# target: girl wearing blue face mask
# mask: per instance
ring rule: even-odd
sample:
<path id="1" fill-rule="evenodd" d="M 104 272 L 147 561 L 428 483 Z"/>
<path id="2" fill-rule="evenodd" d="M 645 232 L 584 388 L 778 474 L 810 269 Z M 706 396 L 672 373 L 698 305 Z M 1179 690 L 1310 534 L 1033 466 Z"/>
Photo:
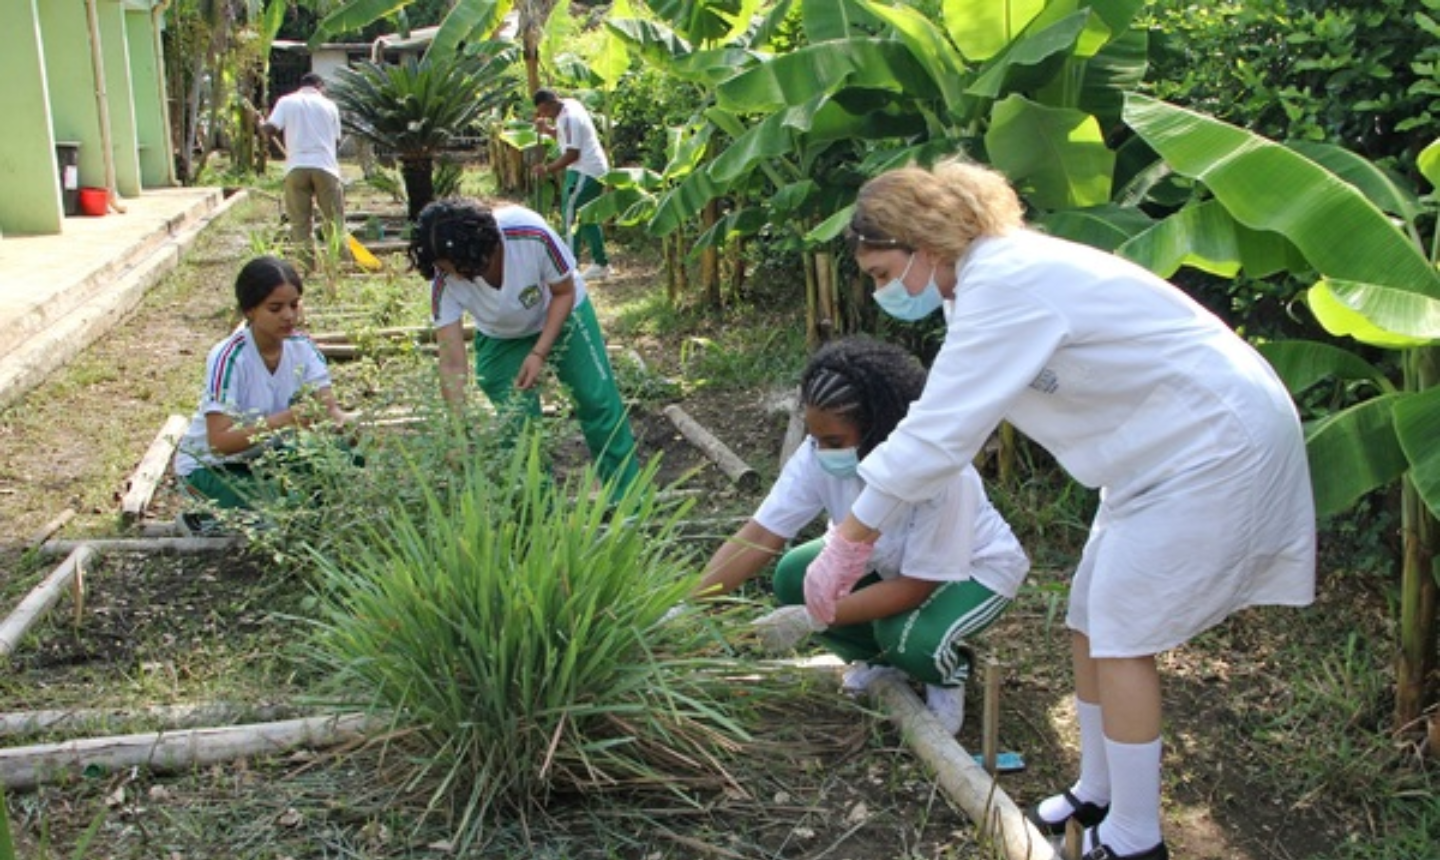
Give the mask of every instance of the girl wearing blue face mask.
<path id="1" fill-rule="evenodd" d="M 822 537 L 781 553 L 788 541 L 822 512 L 834 523 L 844 518 L 864 485 L 857 472 L 860 461 L 894 429 L 925 385 L 925 371 L 909 354 L 895 346 L 859 338 L 831 343 L 816 352 L 801 377 L 801 401 L 809 436 L 791 457 L 758 511 L 711 558 L 696 594 L 712 597 L 733 590 L 779 557 L 773 590 L 782 607 L 756 622 L 765 643 L 785 651 L 812 634 L 853 666 L 846 674 L 845 688 L 859 693 L 881 672 L 897 670 L 926 685 L 927 706 L 953 734 L 963 723 L 964 685 L 970 669 L 963 641 L 993 623 L 1014 597 L 1028 569 L 1028 560 L 1006 523 L 988 501 L 978 474 L 968 466 L 936 488 L 930 498 L 910 506 L 903 527 L 885 535 L 869 561 L 867 575 L 835 603 L 833 623 L 822 623 L 805 608 L 805 571 L 827 542 Z"/>

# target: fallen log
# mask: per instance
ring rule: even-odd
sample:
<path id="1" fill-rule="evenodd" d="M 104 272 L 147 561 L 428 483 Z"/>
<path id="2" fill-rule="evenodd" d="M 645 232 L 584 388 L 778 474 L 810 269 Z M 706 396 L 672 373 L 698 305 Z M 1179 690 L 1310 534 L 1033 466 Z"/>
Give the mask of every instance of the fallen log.
<path id="1" fill-rule="evenodd" d="M 318 350 L 326 359 L 338 361 L 354 360 L 367 353 L 367 350 L 363 350 L 358 345 L 348 342 L 341 341 L 315 344 Z M 422 343 L 415 346 L 418 352 L 432 355 L 437 353 L 437 348 L 434 344 Z M 373 349 L 368 351 L 374 353 L 382 351 Z"/>
<path id="2" fill-rule="evenodd" d="M 96 556 L 97 549 L 86 544 L 81 544 L 70 551 L 65 561 L 35 587 L 0 625 L 0 656 L 7 656 L 12 653 L 25 633 L 57 602 L 63 589 L 81 581 L 83 566 Z"/>
<path id="3" fill-rule="evenodd" d="M 164 476 L 171 457 L 188 426 L 189 419 L 182 415 L 170 415 L 144 455 L 128 483 L 128 488 L 121 502 L 121 518 L 123 524 L 130 525 L 142 518 L 158 485 Z"/>
<path id="4" fill-rule="evenodd" d="M 672 404 L 664 407 L 663 412 L 689 442 L 694 445 L 721 468 L 730 480 L 743 489 L 752 490 L 758 487 L 760 479 L 759 474 L 732 451 L 719 439 L 685 412 L 680 406 Z"/>
<path id="5" fill-rule="evenodd" d="M 208 538 L 196 537 L 126 538 L 102 538 L 78 540 L 51 540 L 41 545 L 37 551 L 42 555 L 62 555 L 75 551 L 78 547 L 87 546 L 99 552 L 170 553 L 183 554 L 225 551 L 244 545 L 244 537 L 236 536 Z"/>
<path id="6" fill-rule="evenodd" d="M 0 749 L 0 784 L 9 789 L 32 788 L 46 782 L 75 779 L 97 767 L 111 772 L 140 767 L 155 772 L 171 772 L 258 755 L 274 754 L 297 748 L 322 748 L 360 739 L 374 727 L 372 719 L 362 714 L 346 714 L 246 725 L 192 729 L 170 732 L 142 733 Z"/>
<path id="7" fill-rule="evenodd" d="M 309 335 L 310 339 L 318 345 L 350 342 L 354 340 L 354 335 L 363 333 L 367 336 L 390 340 L 412 340 L 422 343 L 432 343 L 435 338 L 435 329 L 431 326 L 402 326 L 376 329 L 366 332 L 361 329 L 350 331 L 338 331 L 314 332 Z M 462 335 L 467 339 L 472 338 L 475 330 L 472 323 L 466 323 L 462 328 Z"/>
<path id="8" fill-rule="evenodd" d="M 243 720 L 270 721 L 295 717 L 303 711 L 292 706 L 269 704 L 247 704 L 228 702 L 203 703 L 149 706 L 136 709 L 79 708 L 0 713 L 0 737 L 16 737 L 47 733 L 66 733 L 91 732 L 119 724 L 147 721 L 167 730 L 219 724 L 232 724 Z"/>
<path id="9" fill-rule="evenodd" d="M 804 439 L 807 431 L 803 408 L 799 401 L 798 393 L 794 402 L 788 413 L 787 428 L 782 443 L 780 462 L 783 466 L 795 452 Z"/>
<path id="10" fill-rule="evenodd" d="M 947 733 L 902 678 L 883 676 L 873 681 L 869 693 L 885 707 L 891 719 L 900 729 L 905 742 L 935 774 L 940 788 L 978 826 L 980 842 L 1000 847 L 1006 860 L 1061 860 L 1055 846 L 1028 821 L 1021 810 L 988 772 Z"/>

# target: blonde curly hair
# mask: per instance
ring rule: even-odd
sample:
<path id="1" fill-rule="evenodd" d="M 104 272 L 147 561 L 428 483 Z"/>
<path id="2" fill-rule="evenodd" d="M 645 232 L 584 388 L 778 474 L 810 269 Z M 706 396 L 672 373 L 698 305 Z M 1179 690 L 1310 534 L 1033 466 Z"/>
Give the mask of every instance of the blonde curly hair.
<path id="1" fill-rule="evenodd" d="M 923 248 L 947 260 L 960 260 L 977 237 L 1002 235 L 1023 227 L 1023 207 L 1007 179 L 997 171 L 973 162 L 953 157 L 928 169 L 914 165 L 891 170 L 864 183 L 859 192 L 847 236 L 853 248 Z"/>

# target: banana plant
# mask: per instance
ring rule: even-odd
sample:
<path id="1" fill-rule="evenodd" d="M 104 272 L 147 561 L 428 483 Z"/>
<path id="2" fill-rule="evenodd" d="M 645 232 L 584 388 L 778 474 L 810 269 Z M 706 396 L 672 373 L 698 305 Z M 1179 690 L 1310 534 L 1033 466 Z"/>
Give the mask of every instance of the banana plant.
<path id="1" fill-rule="evenodd" d="M 1124 120 L 1172 169 L 1201 183 L 1214 200 L 1199 219 L 1187 208 L 1151 230 L 1169 230 L 1168 244 L 1188 260 L 1208 259 L 1216 272 L 1252 263 L 1315 276 L 1304 302 L 1329 333 L 1393 352 L 1401 371 L 1398 383 L 1361 356 L 1329 344 L 1298 341 L 1263 344 L 1262 350 L 1296 396 L 1325 379 L 1356 383 L 1374 396 L 1307 423 L 1306 437 L 1319 516 L 1343 512 L 1369 491 L 1400 484 L 1402 519 L 1401 606 L 1395 719 L 1399 728 L 1414 729 L 1436 692 L 1425 687 L 1435 665 L 1440 499 L 1440 283 L 1435 256 L 1440 233 L 1425 243 L 1419 225 L 1435 222 L 1434 197 L 1424 199 L 1360 157 L 1332 147 L 1282 145 L 1206 116 L 1133 94 L 1125 99 Z M 1418 165 L 1430 185 L 1440 187 L 1439 141 L 1422 152 Z M 1153 232 L 1131 240 L 1137 250 L 1155 237 Z"/>

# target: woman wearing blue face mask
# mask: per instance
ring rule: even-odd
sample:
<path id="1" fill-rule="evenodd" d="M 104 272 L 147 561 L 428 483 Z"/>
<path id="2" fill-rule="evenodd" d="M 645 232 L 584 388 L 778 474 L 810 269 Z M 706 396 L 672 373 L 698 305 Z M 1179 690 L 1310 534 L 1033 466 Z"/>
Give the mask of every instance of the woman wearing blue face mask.
<path id="1" fill-rule="evenodd" d="M 821 619 L 848 584 L 867 574 L 867 558 L 893 529 L 905 527 L 911 507 L 961 472 L 1002 419 L 1048 450 L 1079 483 L 1100 490 L 1098 511 L 1070 587 L 1068 612 L 1080 753 L 1078 780 L 1034 806 L 1030 818 L 1043 833 L 1062 833 L 1071 818 L 1087 826 L 1081 860 L 1168 860 L 1161 824 L 1161 687 L 1156 655 L 1181 645 L 1244 607 L 1268 605 L 1304 606 L 1314 598 L 1315 518 L 1303 434 L 1291 397 L 1264 359 L 1219 320 L 1178 289 L 1132 263 L 1102 251 L 1025 229 L 1020 201 L 1004 177 L 982 166 L 950 160 L 929 169 L 906 166 L 867 181 L 857 198 L 848 236 L 859 268 L 879 285 L 875 298 L 897 315 L 918 312 L 939 296 L 948 301 L 946 338 L 925 387 L 905 419 L 860 467 L 865 488 L 805 576 L 807 604 Z"/>
<path id="2" fill-rule="evenodd" d="M 897 670 L 926 685 L 928 707 L 953 734 L 963 723 L 964 684 L 970 670 L 963 641 L 994 622 L 1015 596 L 1029 563 L 1008 525 L 988 501 L 978 474 L 970 467 L 960 470 L 925 500 L 909 506 L 902 527 L 884 535 L 868 562 L 866 575 L 834 603 L 833 616 L 823 623 L 805 608 L 805 571 L 827 541 L 822 537 L 781 553 L 787 542 L 821 513 L 838 523 L 864 487 L 857 473 L 859 462 L 894 429 L 925 385 L 925 370 L 898 347 L 860 338 L 830 343 L 816 352 L 801 377 L 801 402 L 809 435 L 788 461 L 757 513 L 712 556 L 696 594 L 711 597 L 733 590 L 779 557 L 773 590 L 782 607 L 756 622 L 767 646 L 785 651 L 812 634 L 852 665 L 844 685 L 859 693 L 880 672 Z"/>

